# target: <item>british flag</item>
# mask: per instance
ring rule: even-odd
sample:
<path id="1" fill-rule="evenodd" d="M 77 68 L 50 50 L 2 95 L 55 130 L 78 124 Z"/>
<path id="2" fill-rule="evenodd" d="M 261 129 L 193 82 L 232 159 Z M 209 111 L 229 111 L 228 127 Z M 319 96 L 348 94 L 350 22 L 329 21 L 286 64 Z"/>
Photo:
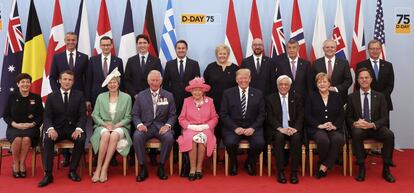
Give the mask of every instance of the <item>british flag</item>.
<path id="1" fill-rule="evenodd" d="M 271 43 L 270 56 L 271 58 L 275 58 L 285 53 L 285 38 L 283 30 L 283 25 L 280 10 L 280 5 L 279 0 L 276 3 L 275 12 L 273 20 L 272 35 Z"/>
<path id="2" fill-rule="evenodd" d="M 376 13 L 375 25 L 374 30 L 374 38 L 382 43 L 382 53 L 380 56 L 380 58 L 385 60 L 386 55 L 385 54 L 385 37 L 384 26 L 383 11 L 382 4 L 382 0 L 377 0 Z"/>
<path id="3" fill-rule="evenodd" d="M 7 31 L 7 33 L 2 71 L 1 79 L 0 96 L 0 117 L 2 117 L 4 112 L 5 107 L 10 93 L 16 90 L 15 77 L 21 72 L 23 55 L 24 40 L 21 28 L 21 23 L 20 18 L 18 12 L 17 4 L 16 0 L 13 0 L 12 5 L 12 11 L 10 15 Z"/>
<path id="4" fill-rule="evenodd" d="M 361 0 L 357 0 L 356 13 L 354 29 L 353 33 L 352 50 L 351 62 L 350 64 L 353 70 L 357 69 L 356 68 L 356 64 L 366 59 L 366 51 L 364 35 L 364 25 L 363 21 L 364 17 L 363 16 L 363 12 L 361 6 Z"/>

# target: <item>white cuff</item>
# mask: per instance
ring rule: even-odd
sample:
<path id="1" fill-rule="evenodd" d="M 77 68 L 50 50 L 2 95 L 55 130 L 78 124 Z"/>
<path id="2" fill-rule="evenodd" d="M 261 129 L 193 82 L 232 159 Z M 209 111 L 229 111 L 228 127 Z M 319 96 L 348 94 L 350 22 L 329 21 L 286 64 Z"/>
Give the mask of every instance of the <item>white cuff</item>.
<path id="1" fill-rule="evenodd" d="M 49 127 L 46 132 L 47 134 L 50 130 L 54 130 L 54 127 Z"/>
<path id="2" fill-rule="evenodd" d="M 79 127 L 78 127 L 74 130 L 77 130 L 81 132 L 81 133 L 85 132 Z"/>

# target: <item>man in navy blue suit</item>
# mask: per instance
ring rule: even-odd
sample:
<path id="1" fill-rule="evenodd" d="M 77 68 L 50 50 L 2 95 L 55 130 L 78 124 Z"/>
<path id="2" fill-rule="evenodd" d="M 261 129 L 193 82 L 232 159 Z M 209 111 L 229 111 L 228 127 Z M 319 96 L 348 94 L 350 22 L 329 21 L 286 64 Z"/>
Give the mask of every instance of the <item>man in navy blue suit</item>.
<path id="1" fill-rule="evenodd" d="M 237 160 L 236 156 L 238 147 L 241 140 L 244 139 L 248 140 L 250 145 L 248 156 L 245 162 L 245 168 L 250 176 L 256 175 L 255 166 L 256 166 L 257 158 L 263 149 L 265 142 L 263 134 L 263 124 L 265 117 L 265 106 L 263 96 L 260 90 L 248 86 L 249 85 L 251 78 L 249 69 L 239 69 L 236 73 L 236 80 L 238 86 L 225 90 L 223 94 L 220 113 L 220 117 L 223 123 L 223 141 L 226 147 L 230 161 L 230 175 L 232 176 L 237 175 Z"/>

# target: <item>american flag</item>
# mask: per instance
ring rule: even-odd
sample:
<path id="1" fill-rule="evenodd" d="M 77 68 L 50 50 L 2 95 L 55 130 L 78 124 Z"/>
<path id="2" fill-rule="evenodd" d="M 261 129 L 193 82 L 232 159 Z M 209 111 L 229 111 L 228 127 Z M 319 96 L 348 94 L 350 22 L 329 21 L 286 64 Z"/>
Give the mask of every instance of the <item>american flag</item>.
<path id="1" fill-rule="evenodd" d="M 270 56 L 271 58 L 275 58 L 285 53 L 285 38 L 283 30 L 283 25 L 280 10 L 280 5 L 279 0 L 276 3 L 275 12 L 273 20 L 272 35 L 271 43 Z"/>
<path id="2" fill-rule="evenodd" d="M 2 69 L 1 81 L 0 92 L 0 117 L 2 117 L 4 112 L 5 107 L 8 99 L 9 94 L 17 89 L 17 86 L 15 82 L 15 77 L 21 72 L 23 55 L 24 41 L 23 34 L 22 34 L 20 18 L 18 12 L 17 4 L 16 0 L 13 0 L 11 12 L 8 26 L 7 31 L 6 44 Z"/>
<path id="3" fill-rule="evenodd" d="M 374 32 L 374 38 L 382 43 L 382 53 L 380 56 L 381 59 L 385 59 L 385 37 L 384 26 L 383 11 L 382 4 L 382 0 L 377 0 L 376 13 L 375 25 Z"/>

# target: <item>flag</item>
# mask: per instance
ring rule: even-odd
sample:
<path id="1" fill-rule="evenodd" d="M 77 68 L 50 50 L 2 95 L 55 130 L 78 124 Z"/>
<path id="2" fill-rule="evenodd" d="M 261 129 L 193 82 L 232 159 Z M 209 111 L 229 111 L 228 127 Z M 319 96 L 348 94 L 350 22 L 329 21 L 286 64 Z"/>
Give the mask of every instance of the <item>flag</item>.
<path id="1" fill-rule="evenodd" d="M 160 51 L 159 57 L 163 66 L 164 68 L 166 63 L 166 62 L 176 58 L 175 45 L 177 40 L 176 39 L 174 12 L 172 6 L 172 0 L 168 0 L 167 6 L 164 19 L 163 34 L 162 32 Z"/>
<path id="2" fill-rule="evenodd" d="M 126 6 L 124 21 L 123 26 L 122 33 L 120 41 L 120 46 L 118 54 L 118 58 L 119 57 L 123 60 L 124 68 L 125 70 L 125 66 L 129 58 L 137 54 L 136 47 L 134 29 L 133 25 L 132 10 L 130 0 L 128 0 Z"/>
<path id="3" fill-rule="evenodd" d="M 348 50 L 346 37 L 346 33 L 343 15 L 342 2 L 343 1 L 339 0 L 337 2 L 337 6 L 335 20 L 334 26 L 332 34 L 332 39 L 336 42 L 337 46 L 336 57 L 348 60 Z"/>
<path id="4" fill-rule="evenodd" d="M 81 0 L 81 2 L 79 8 L 78 16 L 76 25 L 75 30 L 76 35 L 77 33 L 78 38 L 77 51 L 81 52 L 85 54 L 89 57 L 91 56 L 91 50 L 90 41 L 88 19 L 86 6 L 83 0 Z"/>
<path id="5" fill-rule="evenodd" d="M 148 0 L 147 3 L 145 19 L 143 31 L 143 34 L 145 34 L 149 37 L 150 41 L 150 44 L 148 49 L 150 54 L 154 56 L 158 56 L 158 49 L 155 31 L 152 8 L 151 0 Z"/>
<path id="6" fill-rule="evenodd" d="M 356 14 L 354 28 L 352 46 L 352 52 L 350 65 L 354 71 L 356 68 L 356 64 L 366 59 L 366 52 L 364 34 L 364 25 L 363 21 L 364 17 L 363 14 L 363 10 L 361 7 L 361 0 L 357 0 L 356 9 Z"/>
<path id="7" fill-rule="evenodd" d="M 105 0 L 101 0 L 100 10 L 99 15 L 95 40 L 93 55 L 97 55 L 101 53 L 102 51 L 100 48 L 100 40 L 103 36 L 107 36 L 111 38 L 113 38 L 111 28 L 108 12 Z M 115 55 L 115 50 L 114 45 L 111 51 L 111 54 Z"/>
<path id="8" fill-rule="evenodd" d="M 17 89 L 15 81 L 16 76 L 20 73 L 22 65 L 23 54 L 24 42 L 23 34 L 22 33 L 20 17 L 19 17 L 17 4 L 16 0 L 13 0 L 10 15 L 7 31 L 5 49 L 3 61 L 1 81 L 0 92 L 0 117 L 2 117 L 7 103 L 8 97 L 10 93 Z"/>
<path id="9" fill-rule="evenodd" d="M 283 25 L 280 10 L 280 0 L 276 1 L 275 9 L 275 13 L 273 19 L 273 23 L 271 41 L 270 57 L 272 58 L 276 58 L 281 55 L 285 53 L 286 46 L 285 42 L 285 38 L 283 30 Z"/>
<path id="10" fill-rule="evenodd" d="M 325 22 L 324 18 L 323 9 L 323 2 L 322 0 L 318 0 L 318 5 L 315 22 L 312 44 L 311 48 L 310 61 L 312 62 L 318 58 L 322 57 L 324 56 L 323 47 L 323 42 L 327 39 Z"/>
<path id="11" fill-rule="evenodd" d="M 64 40 L 65 37 L 63 23 L 60 6 L 59 1 L 60 0 L 55 0 L 55 5 L 53 18 L 51 30 L 47 52 L 45 67 L 43 74 L 42 85 L 41 96 L 43 100 L 43 102 L 45 102 L 48 94 L 52 92 L 51 86 L 50 85 L 49 76 L 51 67 L 53 60 L 54 55 L 61 52 L 65 51 L 66 47 Z"/>
<path id="12" fill-rule="evenodd" d="M 302 58 L 307 59 L 307 55 L 306 46 L 303 29 L 301 19 L 300 12 L 298 4 L 298 0 L 294 0 L 293 7 L 292 16 L 291 29 L 290 38 L 292 38 L 298 41 L 300 50 L 299 51 L 299 56 Z"/>
<path id="13" fill-rule="evenodd" d="M 26 42 L 24 46 L 25 51 L 23 57 L 22 72 L 27 73 L 32 76 L 31 92 L 35 93 L 40 95 L 41 93 L 42 80 L 46 58 L 46 50 L 45 46 L 44 41 L 35 7 L 33 0 L 31 0 L 30 5 L 28 17 L 28 21 L 26 35 Z"/>
<path id="14" fill-rule="evenodd" d="M 230 48 L 229 61 L 237 65 L 241 64 L 243 58 L 241 46 L 239 33 L 238 30 L 237 22 L 234 9 L 233 0 L 229 0 L 229 8 L 227 20 L 226 32 L 225 41 L 225 45 L 226 45 Z"/>
<path id="15" fill-rule="evenodd" d="M 384 59 L 384 61 L 386 56 L 385 45 L 385 39 L 384 24 L 383 13 L 382 2 L 381 0 L 377 0 L 376 13 L 375 23 L 374 32 L 374 38 L 382 43 L 382 52 L 380 56 L 380 59 Z"/>
<path id="16" fill-rule="evenodd" d="M 248 36 L 246 48 L 246 52 L 245 56 L 247 57 L 253 54 L 252 45 L 252 41 L 257 38 L 263 39 L 262 38 L 261 28 L 260 25 L 260 21 L 257 8 L 256 1 L 257 0 L 253 0 L 252 5 L 250 19 L 249 31 Z"/>

